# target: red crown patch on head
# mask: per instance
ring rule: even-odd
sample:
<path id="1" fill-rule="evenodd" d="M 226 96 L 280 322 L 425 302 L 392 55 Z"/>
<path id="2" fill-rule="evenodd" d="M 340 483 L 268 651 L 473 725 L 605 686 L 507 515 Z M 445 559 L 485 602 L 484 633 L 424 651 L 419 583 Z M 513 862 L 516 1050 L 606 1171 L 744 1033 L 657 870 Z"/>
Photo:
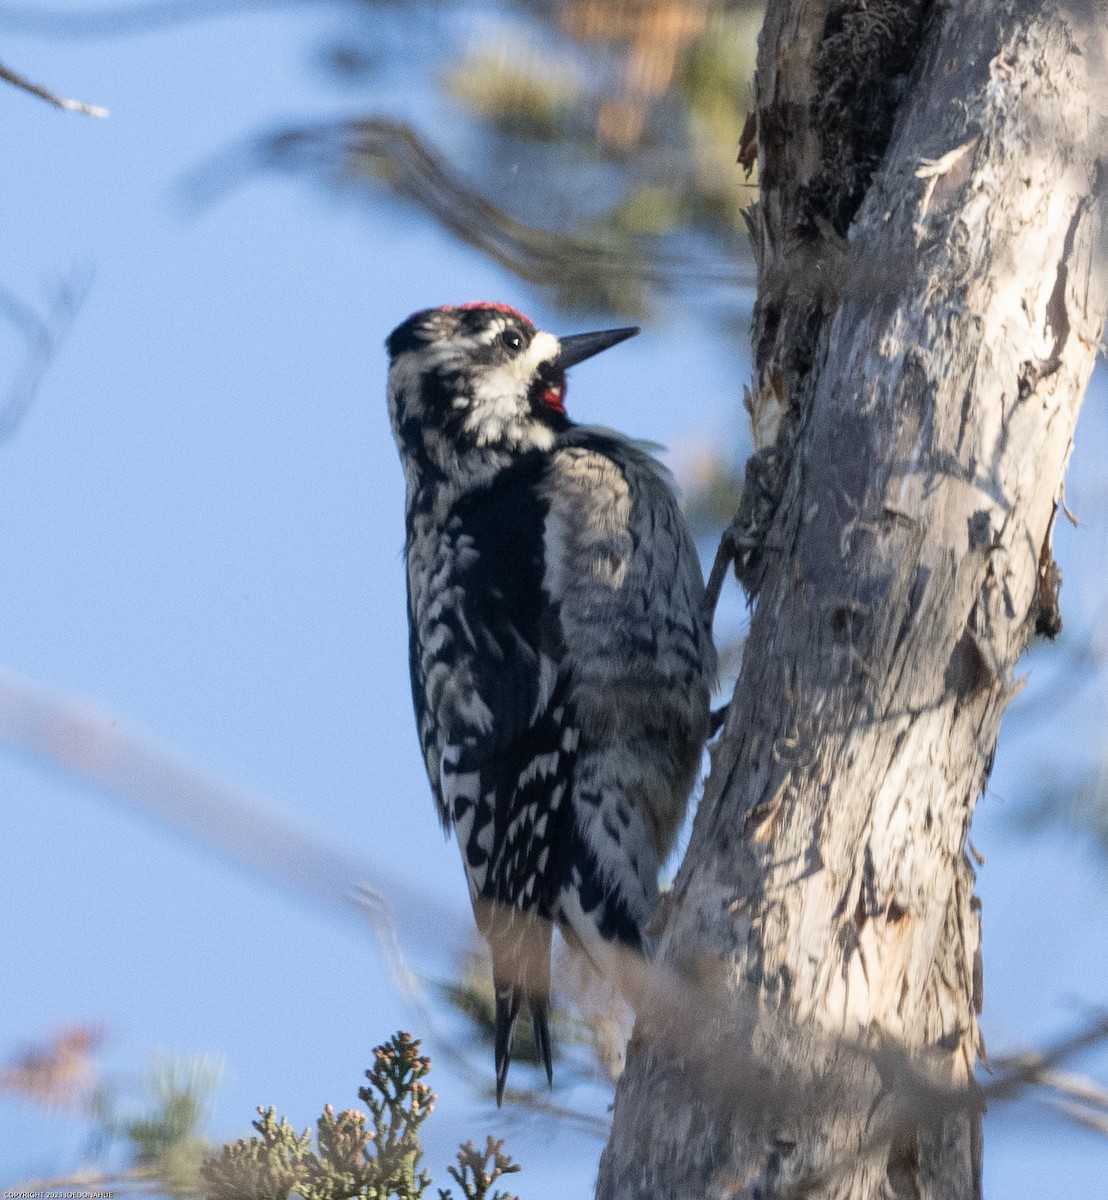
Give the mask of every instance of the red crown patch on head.
<path id="1" fill-rule="evenodd" d="M 443 308 L 454 308 L 465 311 L 483 309 L 489 309 L 517 317 L 529 324 L 533 324 L 528 317 L 517 309 L 507 304 L 500 302 L 475 301 L 455 306 L 443 306 Z"/>

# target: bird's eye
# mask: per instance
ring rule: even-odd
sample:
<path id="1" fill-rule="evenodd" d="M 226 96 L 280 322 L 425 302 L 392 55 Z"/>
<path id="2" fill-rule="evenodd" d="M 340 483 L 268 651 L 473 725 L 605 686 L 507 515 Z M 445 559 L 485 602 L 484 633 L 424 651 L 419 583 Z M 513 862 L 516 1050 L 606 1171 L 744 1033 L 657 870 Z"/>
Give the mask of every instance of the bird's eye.
<path id="1" fill-rule="evenodd" d="M 500 343 L 507 349 L 512 352 L 518 352 L 522 347 L 523 343 L 523 339 L 521 335 L 518 331 L 511 329 L 506 329 L 500 335 Z"/>

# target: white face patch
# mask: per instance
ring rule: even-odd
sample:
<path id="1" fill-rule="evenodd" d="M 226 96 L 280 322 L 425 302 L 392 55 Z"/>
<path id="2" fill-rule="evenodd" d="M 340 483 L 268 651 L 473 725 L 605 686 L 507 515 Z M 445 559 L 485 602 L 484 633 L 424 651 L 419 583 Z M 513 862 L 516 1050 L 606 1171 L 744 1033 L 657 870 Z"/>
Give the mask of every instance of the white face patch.
<path id="1" fill-rule="evenodd" d="M 560 343 L 553 335 L 540 331 L 535 335 L 527 349 L 505 363 L 482 374 L 475 387 L 464 427 L 475 436 L 478 445 L 502 445 L 506 443 L 517 449 L 549 449 L 554 443 L 554 432 L 533 418 L 530 410 L 529 391 L 536 374 L 544 364 L 552 362 L 560 352 Z M 496 324 L 482 340 L 490 341 L 499 336 L 505 326 Z"/>

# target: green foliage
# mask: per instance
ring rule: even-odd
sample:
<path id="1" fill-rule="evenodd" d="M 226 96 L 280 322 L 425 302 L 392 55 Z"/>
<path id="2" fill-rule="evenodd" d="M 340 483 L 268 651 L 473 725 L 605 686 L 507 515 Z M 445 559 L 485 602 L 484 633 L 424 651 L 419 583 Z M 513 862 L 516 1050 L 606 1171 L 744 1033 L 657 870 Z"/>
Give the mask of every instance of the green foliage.
<path id="1" fill-rule="evenodd" d="M 485 1151 L 478 1151 L 470 1141 L 466 1143 L 457 1151 L 458 1167 L 448 1167 L 449 1173 L 460 1186 L 466 1200 L 520 1200 L 503 1191 L 488 1192 L 496 1180 L 506 1174 L 518 1172 L 521 1168 L 502 1152 L 503 1140 L 492 1139 L 491 1134 L 487 1139 Z M 451 1192 L 439 1190 L 440 1200 L 449 1200 Z"/>
<path id="2" fill-rule="evenodd" d="M 581 103 L 580 89 L 570 69 L 551 62 L 538 63 L 536 54 L 525 42 L 496 45 L 485 52 L 470 53 L 463 62 L 446 71 L 444 81 L 447 91 L 465 104 L 470 111 L 503 133 L 541 141 L 552 141 L 564 135 L 568 123 Z"/>
<path id="3" fill-rule="evenodd" d="M 672 189 L 659 186 L 646 186 L 630 192 L 609 214 L 610 225 L 619 233 L 634 236 L 660 236 L 673 231 L 679 226 L 684 218 L 684 209 L 681 196 Z"/>
<path id="4" fill-rule="evenodd" d="M 120 1130 L 134 1145 L 137 1161 L 142 1164 L 154 1162 L 170 1148 L 195 1138 L 203 1119 L 209 1096 L 218 1082 L 219 1071 L 203 1060 L 178 1061 L 156 1056 L 150 1072 L 150 1084 L 156 1103 L 155 1108 L 146 1114 L 123 1123 Z"/>
<path id="5" fill-rule="evenodd" d="M 421 1168 L 420 1128 L 433 1109 L 435 1097 L 425 1079 L 430 1069 L 430 1059 L 420 1054 L 420 1043 L 402 1031 L 374 1050 L 375 1064 L 366 1074 L 368 1085 L 357 1092 L 369 1113 L 351 1109 L 337 1114 L 329 1104 L 317 1122 L 314 1148 L 309 1130 L 298 1135 L 283 1116 L 278 1122 L 273 1108 L 262 1110 L 253 1125 L 258 1135 L 223 1147 L 219 1154 L 208 1158 L 202 1168 L 207 1200 L 288 1200 L 290 1193 L 311 1200 L 420 1200 L 431 1185 L 430 1173 Z M 502 1142 L 489 1138 L 483 1154 L 468 1143 L 458 1151 L 458 1167 L 448 1168 L 466 1200 L 512 1200 L 506 1193 L 489 1190 L 499 1177 L 520 1170 L 502 1151 Z M 439 1190 L 440 1200 L 448 1200 L 452 1192 Z"/>
<path id="6" fill-rule="evenodd" d="M 757 0 L 728 5 L 716 0 L 650 0 L 636 9 L 625 0 L 580 0 L 544 16 L 547 37 L 540 41 L 526 22 L 516 29 L 502 27 L 480 50 L 469 44 L 463 63 L 444 70 L 445 85 L 481 124 L 493 172 L 509 161 L 514 171 L 498 180 L 498 194 L 530 220 L 533 212 L 524 192 L 543 197 L 536 218 L 553 209 L 576 231 L 584 230 L 610 248 L 631 252 L 637 240 L 701 230 L 725 239 L 742 227 L 741 212 L 757 193 L 740 185 L 734 162 L 750 103 L 761 7 Z M 524 143 L 528 140 L 559 144 L 551 153 L 529 154 Z"/>
<path id="7" fill-rule="evenodd" d="M 206 1159 L 202 1167 L 202 1174 L 209 1200 L 284 1200 L 295 1186 L 306 1196 L 311 1194 L 304 1189 L 304 1181 L 310 1178 L 313 1165 L 318 1161 L 312 1151 L 310 1133 L 297 1135 L 284 1117 L 276 1121 L 273 1108 L 259 1109 L 260 1119 L 251 1123 L 261 1138 L 251 1138 L 248 1142 L 241 1139 L 232 1146 L 224 1146 L 218 1157 Z"/>
<path id="8" fill-rule="evenodd" d="M 139 1176 L 157 1180 L 167 1195 L 181 1199 L 203 1195 L 201 1168 L 206 1147 L 200 1132 L 210 1096 L 218 1084 L 220 1072 L 218 1067 L 203 1059 L 176 1060 L 156 1055 L 151 1067 L 148 1086 L 154 1103 L 138 1117 L 122 1118 L 115 1116 L 115 1095 L 106 1089 L 99 1089 L 92 1098 L 90 1111 L 98 1125 L 95 1141 L 102 1145 L 112 1141 L 126 1143 L 136 1172 Z"/>

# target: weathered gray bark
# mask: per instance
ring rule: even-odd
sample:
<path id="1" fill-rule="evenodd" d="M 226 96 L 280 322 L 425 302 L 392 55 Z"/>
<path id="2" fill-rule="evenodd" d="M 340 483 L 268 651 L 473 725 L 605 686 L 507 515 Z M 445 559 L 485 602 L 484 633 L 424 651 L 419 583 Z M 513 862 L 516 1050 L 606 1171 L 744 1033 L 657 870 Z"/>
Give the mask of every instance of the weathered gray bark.
<path id="1" fill-rule="evenodd" d="M 792 1196 L 973 1198 L 980 1195 L 981 1121 L 971 1102 L 924 1106 L 898 1069 L 898 1050 L 934 1083 L 967 1093 L 979 1050 L 980 930 L 965 842 L 974 805 L 990 767 L 1002 712 L 1018 685 L 1014 668 L 1032 633 L 1053 625 L 1051 529 L 1078 410 L 1102 335 L 1108 297 L 1104 264 L 1106 104 L 1102 31 L 1058 4 L 967 0 L 770 0 L 760 48 L 757 94 L 762 201 L 754 229 L 760 257 L 753 405 L 761 430 L 777 425 L 777 443 L 747 480 L 761 491 L 742 519 L 743 577 L 756 598 L 743 669 L 663 930 L 659 960 L 706 1000 L 683 1023 L 664 1002 L 641 1011 L 600 1172 L 598 1197 Z"/>

